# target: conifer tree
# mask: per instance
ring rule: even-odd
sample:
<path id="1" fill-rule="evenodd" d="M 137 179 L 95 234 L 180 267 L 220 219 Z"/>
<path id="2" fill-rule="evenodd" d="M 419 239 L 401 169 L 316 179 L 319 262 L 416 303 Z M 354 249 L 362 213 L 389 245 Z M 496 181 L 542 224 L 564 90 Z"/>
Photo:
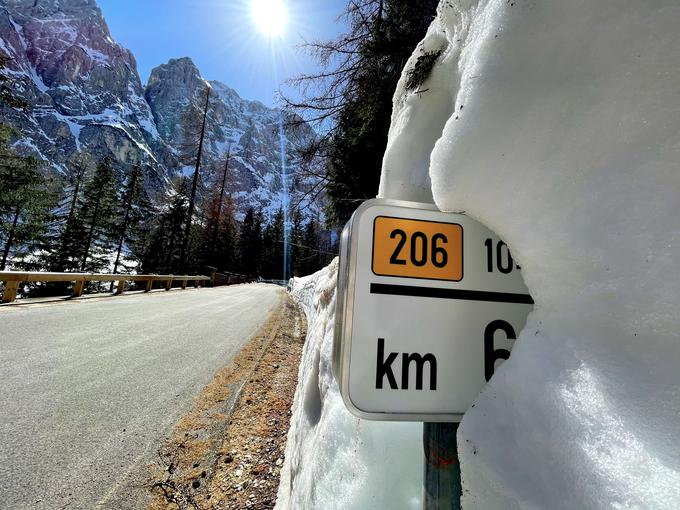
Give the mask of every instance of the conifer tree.
<path id="1" fill-rule="evenodd" d="M 286 247 L 284 243 L 284 213 L 283 208 L 279 208 L 264 230 L 263 241 L 263 258 L 262 262 L 263 268 L 262 272 L 264 277 L 268 279 L 275 279 L 279 280 L 283 278 L 284 270 L 284 250 Z"/>
<path id="2" fill-rule="evenodd" d="M 293 276 L 302 276 L 304 260 L 308 250 L 304 243 L 304 233 L 303 218 L 301 210 L 299 208 L 295 210 L 290 236 L 290 269 L 288 273 Z"/>
<path id="3" fill-rule="evenodd" d="M 191 231 L 193 222 L 201 167 L 203 159 L 203 150 L 209 111 L 210 107 L 211 89 L 210 84 L 206 83 L 205 104 L 200 116 L 200 129 L 198 136 L 193 177 L 188 198 L 187 217 L 180 253 L 180 264 L 182 271 L 186 270 L 192 238 L 196 237 Z M 189 113 L 189 118 L 185 124 L 185 143 L 190 147 L 191 141 L 192 123 L 196 116 L 191 113 L 193 111 L 190 106 Z"/>
<path id="4" fill-rule="evenodd" d="M 87 177 L 92 171 L 94 164 L 91 157 L 85 153 L 78 153 L 72 158 L 68 167 L 67 182 L 59 202 L 57 210 L 53 213 L 51 229 L 46 244 L 47 253 L 44 264 L 49 270 L 59 272 L 78 270 L 82 253 L 83 226 L 78 215 L 79 206 L 84 183 Z"/>
<path id="5" fill-rule="evenodd" d="M 0 126 L 0 240 L 2 244 L 0 255 L 0 270 L 5 270 L 11 257 L 28 254 L 43 235 L 49 215 L 49 210 L 54 204 L 54 197 L 48 188 L 46 180 L 40 171 L 40 163 L 36 158 L 29 156 L 19 156 L 10 149 L 8 142 L 11 130 Z"/>
<path id="6" fill-rule="evenodd" d="M 117 220 L 114 226 L 114 233 L 117 239 L 116 254 L 112 273 L 117 273 L 121 262 L 121 256 L 125 244 L 132 249 L 132 245 L 140 241 L 140 224 L 148 215 L 149 206 L 145 196 L 142 165 L 138 163 L 130 168 L 123 188 L 120 195 L 116 212 Z"/>
<path id="7" fill-rule="evenodd" d="M 323 135 L 303 152 L 304 161 L 313 166 L 322 160 L 325 171 L 321 176 L 326 194 L 330 200 L 327 217 L 328 223 L 333 226 L 342 226 L 361 202 L 376 196 L 392 111 L 392 98 L 403 67 L 435 16 L 438 0 L 350 0 L 344 13 L 349 29 L 335 40 L 310 44 L 307 49 L 318 59 L 322 69 L 317 73 L 298 77 L 294 82 L 302 93 L 302 100 L 285 99 L 287 106 L 293 108 L 308 122 L 316 123 Z M 428 62 L 430 69 L 439 55 L 432 55 Z M 314 168 L 307 168 L 308 173 L 316 175 Z M 423 74 L 427 75 L 429 69 L 424 69 Z"/>
<path id="8" fill-rule="evenodd" d="M 106 157 L 100 161 L 91 180 L 85 184 L 82 198 L 79 203 L 78 217 L 83 229 L 83 237 L 81 246 L 80 271 L 86 271 L 97 272 L 107 267 L 108 263 L 105 258 L 109 251 L 114 237 L 114 224 L 117 196 L 117 188 L 112 159 Z"/>
<path id="9" fill-rule="evenodd" d="M 321 247 L 320 236 L 320 230 L 318 220 L 312 220 L 306 225 L 304 233 L 303 242 L 305 248 L 301 265 L 301 272 L 300 276 L 305 276 L 314 273 L 322 267 L 321 259 L 322 260 L 320 251 Z"/>
<path id="10" fill-rule="evenodd" d="M 206 266 L 216 267 L 220 270 L 231 271 L 235 270 L 238 257 L 238 231 L 235 218 L 235 208 L 228 189 L 229 179 L 229 168 L 231 152 L 229 147 L 225 156 L 224 166 L 214 175 L 212 186 L 214 192 L 204 209 L 206 216 L 200 260 L 203 267 L 198 267 L 199 271 Z"/>
<path id="11" fill-rule="evenodd" d="M 8 125 L 0 122 L 0 240 L 1 244 L 0 259 L 0 271 L 6 268 L 10 258 L 29 253 L 44 233 L 49 209 L 53 206 L 54 196 L 48 188 L 48 184 L 40 169 L 40 162 L 34 157 L 20 155 L 10 148 L 10 140 L 19 134 Z M 0 71 L 0 106 L 7 108 L 24 109 L 28 106 L 25 100 L 17 95 L 14 85 L 16 80 Z M 9 57 L 0 54 L 0 70 L 4 70 L 9 62 Z"/>
<path id="12" fill-rule="evenodd" d="M 251 207 L 247 211 L 240 228 L 239 243 L 239 272 L 248 277 L 253 278 L 261 274 L 261 266 L 262 246 L 263 242 L 262 235 L 262 212 L 255 213 L 254 209 Z"/>
<path id="13" fill-rule="evenodd" d="M 143 273 L 151 273 L 162 274 L 175 273 L 179 265 L 180 252 L 185 223 L 187 218 L 188 200 L 186 195 L 189 181 L 185 178 L 181 178 L 175 187 L 176 191 L 167 198 L 167 202 L 160 206 L 160 212 L 153 221 L 148 235 L 148 239 L 145 243 L 145 249 L 141 257 L 141 265 Z"/>

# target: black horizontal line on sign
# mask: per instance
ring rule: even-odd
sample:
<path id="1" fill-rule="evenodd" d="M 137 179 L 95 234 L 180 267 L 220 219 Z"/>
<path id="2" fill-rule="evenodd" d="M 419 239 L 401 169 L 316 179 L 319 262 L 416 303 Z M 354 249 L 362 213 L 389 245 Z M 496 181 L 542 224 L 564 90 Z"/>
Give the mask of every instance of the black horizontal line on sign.
<path id="1" fill-rule="evenodd" d="M 452 289 L 385 284 L 372 283 L 369 291 L 373 294 L 393 295 L 436 298 L 462 300 L 490 302 L 518 303 L 521 304 L 534 304 L 532 297 L 527 294 L 520 294 L 497 292 L 481 291 L 458 289 Z"/>

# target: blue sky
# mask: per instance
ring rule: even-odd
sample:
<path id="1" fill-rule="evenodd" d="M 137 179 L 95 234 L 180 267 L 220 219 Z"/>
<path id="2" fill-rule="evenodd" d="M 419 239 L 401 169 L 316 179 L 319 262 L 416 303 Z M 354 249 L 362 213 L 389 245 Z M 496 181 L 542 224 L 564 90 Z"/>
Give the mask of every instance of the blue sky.
<path id="1" fill-rule="evenodd" d="M 343 11 L 346 0 L 284 0 L 287 6 L 289 20 L 284 34 L 280 38 L 268 39 L 259 32 L 251 15 L 250 0 L 98 0 L 114 39 L 132 51 L 136 57 L 141 79 L 145 83 L 152 69 L 172 58 L 187 56 L 192 58 L 206 79 L 221 81 L 233 88 L 244 98 L 258 100 L 273 106 L 276 92 L 282 82 L 300 73 L 313 71 L 316 67 L 314 61 L 295 48 L 304 40 L 329 39 L 341 32 L 344 26 L 335 20 Z"/>

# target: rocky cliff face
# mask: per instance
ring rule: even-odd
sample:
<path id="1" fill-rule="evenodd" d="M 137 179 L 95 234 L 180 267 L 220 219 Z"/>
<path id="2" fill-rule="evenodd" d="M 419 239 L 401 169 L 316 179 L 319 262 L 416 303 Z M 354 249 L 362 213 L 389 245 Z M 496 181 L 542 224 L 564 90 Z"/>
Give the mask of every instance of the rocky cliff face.
<path id="1" fill-rule="evenodd" d="M 157 186 L 161 186 L 167 176 L 165 164 L 169 156 L 159 136 L 137 72 L 135 59 L 131 53 L 113 40 L 100 11 L 93 0 L 4 0 L 0 5 L 0 51 L 11 59 L 6 73 L 16 78 L 18 91 L 31 105 L 25 113 L 10 109 L 2 111 L 3 120 L 15 126 L 23 134 L 16 144 L 36 153 L 58 171 L 65 171 L 70 161 L 78 151 L 88 152 L 97 158 L 109 155 L 122 164 L 147 159 L 155 171 L 148 177 Z"/>
<path id="2" fill-rule="evenodd" d="M 195 160 L 196 140 L 188 140 L 184 127 L 187 110 L 203 111 L 207 84 L 190 58 L 174 59 L 154 69 L 147 87 L 142 87 L 133 54 L 113 40 L 100 10 L 94 0 L 0 0 L 0 52 L 10 58 L 9 66 L 3 72 L 15 78 L 17 91 L 31 105 L 25 112 L 7 108 L 0 110 L 2 120 L 15 126 L 21 134 L 16 144 L 18 149 L 35 153 L 57 172 L 65 173 L 78 151 L 90 154 L 96 159 L 111 155 L 121 166 L 141 160 L 148 161 L 147 188 L 162 192 L 176 173 L 191 173 Z M 251 206 L 272 212 L 282 205 L 287 196 L 304 194 L 315 183 L 300 174 L 298 151 L 316 135 L 306 124 L 294 129 L 284 127 L 291 118 L 278 110 L 240 98 L 236 92 L 220 82 L 210 82 L 211 98 L 205 142 L 203 183 L 209 182 L 208 173 L 223 167 L 227 151 L 231 151 L 229 188 L 241 212 Z M 306 211 L 308 216 L 318 213 L 318 207 L 313 206 Z M 289 176 L 284 187 L 282 167 Z"/>
<path id="3" fill-rule="evenodd" d="M 314 139 L 316 133 L 306 124 L 290 127 L 293 117 L 279 110 L 268 108 L 260 102 L 244 100 L 232 89 L 217 81 L 206 81 L 189 57 L 171 60 L 153 70 L 145 94 L 146 99 L 151 108 L 160 136 L 176 156 L 180 171 L 191 172 L 195 161 L 196 141 L 209 88 L 207 125 L 203 156 L 206 170 L 211 168 L 218 173 L 225 163 L 228 153 L 230 171 L 229 188 L 241 211 L 250 206 L 272 212 L 282 205 L 287 196 L 294 200 L 313 185 L 313 180 L 300 172 L 299 152 Z M 316 214 L 319 208 L 311 207 L 308 214 Z M 188 120 L 186 111 L 191 111 L 194 119 Z M 286 179 L 284 187 L 282 164 L 285 169 Z"/>

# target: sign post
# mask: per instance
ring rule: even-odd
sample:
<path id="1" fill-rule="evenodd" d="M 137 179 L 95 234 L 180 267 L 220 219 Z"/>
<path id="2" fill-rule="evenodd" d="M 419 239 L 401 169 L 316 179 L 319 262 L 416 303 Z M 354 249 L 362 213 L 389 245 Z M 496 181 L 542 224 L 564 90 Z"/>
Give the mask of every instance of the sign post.
<path id="1" fill-rule="evenodd" d="M 455 432 L 458 424 L 500 362 L 508 358 L 513 342 L 525 324 L 533 302 L 506 244 L 485 226 L 462 214 L 441 213 L 434 205 L 377 199 L 362 203 L 342 233 L 333 359 L 333 367 L 345 405 L 353 414 L 366 420 L 424 421 L 424 444 L 426 459 L 425 508 L 458 508 L 460 495 L 451 493 L 460 482 L 460 472 L 457 460 Z M 452 502 L 442 507 L 443 496 Z M 443 486 L 451 486 L 448 497 Z"/>
<path id="2" fill-rule="evenodd" d="M 461 473 L 457 449 L 456 435 L 459 423 L 432 423 L 424 422 L 423 427 L 423 442 L 425 462 L 424 467 L 423 510 L 459 510 L 462 494 Z"/>

